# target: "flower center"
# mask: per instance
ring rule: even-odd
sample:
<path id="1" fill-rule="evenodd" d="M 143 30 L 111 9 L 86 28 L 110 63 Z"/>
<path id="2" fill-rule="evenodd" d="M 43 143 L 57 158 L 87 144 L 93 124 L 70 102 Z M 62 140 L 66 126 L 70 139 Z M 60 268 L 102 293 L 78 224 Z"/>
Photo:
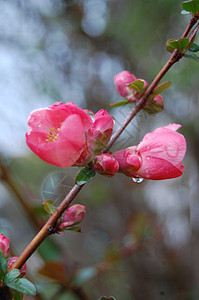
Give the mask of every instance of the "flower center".
<path id="1" fill-rule="evenodd" d="M 49 128 L 49 134 L 47 136 L 46 142 L 55 142 L 57 139 L 59 135 L 60 129 L 61 128 L 54 129 L 56 128 L 53 127 Z"/>

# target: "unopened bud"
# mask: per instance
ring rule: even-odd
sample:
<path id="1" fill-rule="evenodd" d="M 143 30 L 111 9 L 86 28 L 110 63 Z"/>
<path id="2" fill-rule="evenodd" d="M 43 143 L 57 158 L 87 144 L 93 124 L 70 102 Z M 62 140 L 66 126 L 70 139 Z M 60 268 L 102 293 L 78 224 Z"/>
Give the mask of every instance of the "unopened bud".
<path id="1" fill-rule="evenodd" d="M 94 151 L 96 155 L 97 154 L 101 152 L 101 150 L 105 148 L 112 134 L 113 129 L 114 125 L 114 122 L 112 118 L 106 110 L 103 109 L 101 110 L 95 114 L 95 119 L 92 126 L 87 132 L 86 134 L 88 139 L 88 147 Z"/>
<path id="2" fill-rule="evenodd" d="M 110 177 L 114 176 L 117 172 L 119 168 L 119 164 L 118 162 L 111 154 L 107 153 L 103 153 L 95 157 L 94 163 L 94 167 L 95 171 L 96 171 L 101 174 L 106 176 Z"/>
<path id="3" fill-rule="evenodd" d="M 3 255 L 3 256 L 7 258 L 9 256 L 10 250 L 9 244 L 9 240 L 4 234 L 0 234 L 0 251 Z"/>
<path id="4" fill-rule="evenodd" d="M 27 267 L 25 262 L 24 265 L 21 267 L 20 272 L 20 277 L 26 276 L 25 275 L 27 271 Z M 12 264 L 15 263 L 18 258 L 19 257 L 11 257 L 8 261 L 8 269 L 12 267 L 10 266 L 14 265 Z"/>
<path id="5" fill-rule="evenodd" d="M 115 87 L 119 95 L 125 97 L 129 96 L 129 91 L 131 91 L 133 90 L 126 85 L 129 84 L 137 80 L 136 76 L 135 75 L 130 73 L 129 71 L 125 70 L 121 72 L 114 77 L 114 81 Z"/>
<path id="6" fill-rule="evenodd" d="M 82 222 L 82 221 L 84 218 L 86 211 L 86 210 L 85 206 L 79 204 L 75 204 L 68 207 L 63 217 L 63 221 L 60 225 L 59 228 L 62 229 L 66 227 L 77 225 Z"/>
<path id="7" fill-rule="evenodd" d="M 129 176 L 133 176 L 137 170 L 141 167 L 141 158 L 136 152 L 136 146 L 134 146 L 118 151 L 113 154 L 114 158 L 118 161 L 119 165 L 119 171 L 124 173 L 125 175 Z"/>
<path id="8" fill-rule="evenodd" d="M 148 112 L 150 114 L 154 114 L 161 111 L 164 107 L 164 101 L 163 97 L 159 94 L 157 95 L 145 105 L 144 110 Z"/>

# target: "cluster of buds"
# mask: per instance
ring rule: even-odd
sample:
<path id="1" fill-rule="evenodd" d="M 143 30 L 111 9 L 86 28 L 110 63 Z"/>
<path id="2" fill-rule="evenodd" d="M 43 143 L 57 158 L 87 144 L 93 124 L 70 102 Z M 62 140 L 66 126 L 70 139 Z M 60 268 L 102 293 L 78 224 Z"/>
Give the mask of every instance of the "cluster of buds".
<path id="1" fill-rule="evenodd" d="M 5 258 L 8 258 L 10 254 L 10 251 L 9 240 L 4 234 L 0 234 L 0 251 Z M 27 268 L 26 263 L 25 263 L 20 270 L 20 277 L 23 277 L 26 273 Z M 18 257 L 12 257 L 8 259 L 8 270 L 12 265 L 15 261 L 16 261 Z"/>
<path id="2" fill-rule="evenodd" d="M 133 102 L 135 103 L 138 99 L 146 90 L 148 86 L 148 82 L 146 80 L 138 78 L 133 74 L 128 71 L 124 70 L 118 74 L 114 77 L 114 83 L 117 91 L 119 95 L 126 98 L 129 102 Z M 156 95 L 147 102 L 144 108 L 148 113 L 155 113 L 161 111 L 164 107 L 164 102 L 163 97 L 159 94 L 157 95 Z M 132 87 L 130 85 L 135 82 L 136 82 L 139 81 L 143 82 L 143 87 L 141 93 L 140 93 Z"/>

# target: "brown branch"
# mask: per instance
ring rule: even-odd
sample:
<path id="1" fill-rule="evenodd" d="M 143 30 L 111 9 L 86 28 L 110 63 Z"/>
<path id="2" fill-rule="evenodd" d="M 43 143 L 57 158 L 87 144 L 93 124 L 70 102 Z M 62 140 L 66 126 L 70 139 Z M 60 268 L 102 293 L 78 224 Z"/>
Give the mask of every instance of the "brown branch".
<path id="1" fill-rule="evenodd" d="M 59 218 L 75 197 L 79 192 L 82 189 L 83 185 L 79 186 L 75 185 L 73 188 L 65 198 L 55 212 L 27 247 L 22 253 L 17 260 L 12 266 L 10 270 L 14 268 L 20 269 L 27 260 L 34 252 L 39 246 L 48 236 L 56 231 L 56 225 Z M 145 93 L 137 102 L 134 108 L 124 121 L 118 128 L 112 137 L 107 146 L 103 151 L 104 153 L 109 151 L 109 150 L 114 143 L 137 113 L 143 108 L 146 103 L 149 96 L 153 91 L 153 90 L 165 74 L 171 67 L 174 63 L 178 61 L 183 55 L 177 50 L 175 50 L 168 61 L 161 70 L 149 86 Z M 189 24 L 182 37 L 187 36 L 190 31 L 195 24 L 193 24 L 193 19 Z"/>

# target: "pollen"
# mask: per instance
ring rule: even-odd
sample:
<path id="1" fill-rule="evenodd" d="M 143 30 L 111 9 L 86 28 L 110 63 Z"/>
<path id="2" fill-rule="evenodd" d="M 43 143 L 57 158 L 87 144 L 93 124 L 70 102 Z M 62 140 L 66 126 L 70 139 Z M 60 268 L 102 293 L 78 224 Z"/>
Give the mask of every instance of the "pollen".
<path id="1" fill-rule="evenodd" d="M 55 129 L 54 127 L 50 127 L 49 130 L 49 134 L 47 136 L 46 142 L 55 142 L 57 139 L 59 135 L 60 129 L 60 128 Z"/>

